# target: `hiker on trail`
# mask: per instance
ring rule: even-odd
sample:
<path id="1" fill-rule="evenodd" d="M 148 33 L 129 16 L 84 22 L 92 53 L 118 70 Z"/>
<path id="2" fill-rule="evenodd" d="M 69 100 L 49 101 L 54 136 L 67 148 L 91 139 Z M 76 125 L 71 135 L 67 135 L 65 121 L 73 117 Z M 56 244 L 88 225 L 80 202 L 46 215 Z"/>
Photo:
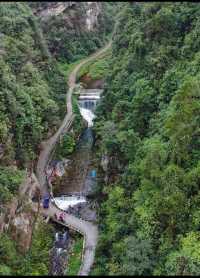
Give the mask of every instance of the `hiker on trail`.
<path id="1" fill-rule="evenodd" d="M 62 213 L 64 212 L 60 213 L 59 218 L 60 221 L 64 222 L 64 213 Z"/>

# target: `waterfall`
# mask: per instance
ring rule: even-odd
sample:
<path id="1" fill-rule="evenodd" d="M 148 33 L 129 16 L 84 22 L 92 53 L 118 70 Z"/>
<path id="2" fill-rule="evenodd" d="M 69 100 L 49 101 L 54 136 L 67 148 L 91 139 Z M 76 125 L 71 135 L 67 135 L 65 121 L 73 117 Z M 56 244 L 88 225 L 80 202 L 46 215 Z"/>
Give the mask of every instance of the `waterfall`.
<path id="1" fill-rule="evenodd" d="M 83 118 L 87 121 L 88 125 L 88 127 L 92 127 L 93 125 L 93 121 L 95 117 L 94 110 L 95 112 L 96 106 L 100 98 L 100 95 L 102 91 L 101 89 L 97 90 L 99 89 L 92 90 L 94 89 L 87 89 L 80 94 L 78 104 L 79 102 L 79 106 L 80 112 Z"/>
<path id="2" fill-rule="evenodd" d="M 80 108 L 80 112 L 83 118 L 87 121 L 88 125 L 88 127 L 92 127 L 93 125 L 93 119 L 95 118 L 95 114 L 90 110 L 85 108 L 80 107 L 79 110 Z"/>

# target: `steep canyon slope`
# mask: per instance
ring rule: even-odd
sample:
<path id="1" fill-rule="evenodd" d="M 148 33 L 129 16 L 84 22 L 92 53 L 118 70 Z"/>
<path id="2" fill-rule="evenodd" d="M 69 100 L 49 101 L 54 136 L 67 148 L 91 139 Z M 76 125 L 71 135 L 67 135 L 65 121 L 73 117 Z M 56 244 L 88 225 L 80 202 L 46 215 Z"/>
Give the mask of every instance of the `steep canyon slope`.
<path id="1" fill-rule="evenodd" d="M 112 58 L 110 62 L 106 88 L 103 94 L 96 120 L 96 144 L 99 148 L 98 153 L 105 171 L 99 169 L 104 177 L 100 182 L 96 195 L 99 200 L 101 217 L 99 221 L 101 228 L 99 246 L 96 258 L 95 275 L 197 275 L 200 271 L 199 242 L 200 216 L 199 212 L 200 202 L 200 95 L 199 70 L 200 55 L 199 24 L 200 8 L 199 4 L 186 2 L 182 3 L 130 3 L 125 4 L 118 17 L 118 25 L 112 46 Z"/>
<path id="2" fill-rule="evenodd" d="M 0 8 L 0 65 L 1 69 L 0 82 L 0 168 L 1 215 L 0 219 L 1 235 L 1 249 L 5 251 L 1 255 L 0 274 L 19 274 L 23 275 L 44 274 L 48 273 L 48 262 L 45 258 L 52 242 L 52 231 L 44 224 L 38 224 L 32 240 L 32 233 L 36 215 L 31 213 L 28 198 L 32 198 L 37 191 L 39 187 L 33 173 L 39 152 L 42 147 L 41 142 L 54 134 L 60 124 L 66 109 L 66 98 L 67 86 L 64 75 L 60 72 L 56 58 L 63 57 L 69 63 L 80 58 L 78 43 L 82 43 L 86 32 L 93 32 L 93 24 L 101 25 L 96 16 L 89 12 L 91 20 L 86 22 L 89 29 L 79 30 L 83 25 L 83 21 L 79 21 L 81 11 L 84 17 L 87 12 L 87 4 L 80 9 L 75 5 L 72 10 L 72 15 L 62 18 L 62 13 L 57 12 L 50 19 L 59 21 L 59 16 L 63 20 L 73 21 L 73 29 L 68 28 L 63 32 L 70 36 L 72 30 L 77 29 L 73 34 L 74 40 L 63 39 L 64 46 L 62 51 L 69 46 L 74 49 L 70 59 L 58 48 L 56 54 L 51 48 L 56 40 L 53 28 L 47 21 L 45 26 L 53 30 L 51 34 L 45 28 L 39 14 L 34 14 L 35 10 L 31 3 L 1 3 Z M 87 35 L 87 44 L 97 37 L 98 27 L 95 27 L 95 37 Z M 43 249 L 41 256 L 37 256 L 40 243 Z M 44 229 L 48 230 L 44 241 Z M 81 56 L 85 56 L 89 53 L 85 51 Z M 96 44 L 89 52 L 100 45 Z M 48 8 L 44 5 L 43 13 Z M 77 36 L 78 31 L 82 36 Z M 95 11 L 95 7 L 90 8 Z M 85 49 L 89 48 L 85 44 Z M 59 24 L 57 28 L 59 32 Z"/>

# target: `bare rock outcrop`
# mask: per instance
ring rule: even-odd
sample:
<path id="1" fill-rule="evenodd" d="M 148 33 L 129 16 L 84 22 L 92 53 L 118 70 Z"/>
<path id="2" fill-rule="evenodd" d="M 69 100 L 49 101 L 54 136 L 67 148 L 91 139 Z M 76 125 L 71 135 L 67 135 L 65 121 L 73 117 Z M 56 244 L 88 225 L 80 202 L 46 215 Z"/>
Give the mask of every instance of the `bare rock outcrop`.
<path id="1" fill-rule="evenodd" d="M 9 233 L 13 240 L 17 241 L 18 248 L 21 253 L 25 253 L 29 249 L 31 242 L 32 233 L 33 225 L 36 214 L 32 209 L 31 202 L 32 198 L 39 197 L 40 193 L 39 186 L 36 176 L 33 174 L 26 176 L 23 183 L 19 186 L 19 194 L 9 202 L 5 207 L 4 205 L 3 211 L 0 216 L 0 233 L 9 231 Z"/>

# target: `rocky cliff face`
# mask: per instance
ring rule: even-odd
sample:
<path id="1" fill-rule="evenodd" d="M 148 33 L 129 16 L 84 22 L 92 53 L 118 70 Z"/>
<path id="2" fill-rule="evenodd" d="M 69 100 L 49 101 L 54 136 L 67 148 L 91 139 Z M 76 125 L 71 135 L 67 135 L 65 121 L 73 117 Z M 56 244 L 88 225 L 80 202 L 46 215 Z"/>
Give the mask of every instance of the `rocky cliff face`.
<path id="1" fill-rule="evenodd" d="M 98 21 L 98 17 L 102 12 L 102 3 L 94 2 L 86 2 L 86 18 L 85 16 L 86 22 L 86 27 L 88 31 L 93 31 L 95 27 L 97 27 L 99 23 Z"/>
<path id="2" fill-rule="evenodd" d="M 47 2 L 40 4 L 37 6 L 33 6 L 33 8 L 34 14 L 41 18 L 43 20 L 47 20 L 52 16 L 56 16 L 62 13 L 68 8 L 73 6 L 76 2 L 72 2 L 70 1 L 68 2 Z"/>
<path id="3" fill-rule="evenodd" d="M 18 196 L 17 196 L 10 202 L 4 208 L 4 213 L 1 213 L 0 218 L 0 233 L 3 232 L 9 233 L 11 236 L 11 238 L 17 242 L 17 246 L 20 252 L 21 253 L 25 253 L 29 248 L 31 243 L 32 235 L 32 230 L 34 227 L 33 225 L 37 212 L 32 210 L 32 204 L 30 203 L 32 198 L 39 193 L 39 185 L 37 180 L 34 174 L 30 175 L 32 176 L 27 177 L 23 183 L 20 187 Z"/>
<path id="4" fill-rule="evenodd" d="M 40 5 L 38 8 L 34 8 L 34 13 L 40 18 L 42 22 L 47 22 L 52 17 L 58 16 L 64 14 L 66 19 L 68 18 L 68 19 L 73 27 L 78 22 L 74 21 L 73 20 L 72 14 L 70 14 L 70 10 L 76 11 L 75 12 L 74 14 L 76 18 L 76 12 L 80 7 L 83 12 L 81 20 L 81 28 L 85 28 L 85 30 L 92 31 L 98 26 L 98 17 L 102 12 L 102 3 L 100 2 L 87 2 L 79 3 L 70 1 L 68 2 L 49 2 L 42 8 Z"/>
<path id="5" fill-rule="evenodd" d="M 74 2 L 70 1 L 68 2 L 48 2 L 44 4 L 46 5 L 41 6 L 33 7 L 34 14 L 38 16 L 42 22 L 46 22 L 52 18 L 53 17 L 58 16 L 63 14 L 65 19 L 68 19 L 69 22 L 72 27 L 76 24 L 81 20 L 81 25 L 79 24 L 81 28 L 85 28 L 85 30 L 89 31 L 93 31 L 98 25 L 98 17 L 102 12 L 102 3 L 100 2 Z M 82 17 L 80 18 L 77 17 L 77 22 L 75 19 L 77 15 L 79 8 L 82 12 Z M 73 10 L 73 13 L 70 12 Z"/>
<path id="6" fill-rule="evenodd" d="M 63 58 L 71 62 L 88 55 L 103 44 L 106 36 L 112 29 L 112 21 L 109 22 L 110 18 L 109 11 L 108 12 L 109 3 L 101 2 L 46 2 L 48 3 L 41 2 L 30 4 L 35 15 L 38 17 L 47 41 L 50 52 L 57 58 Z"/>

